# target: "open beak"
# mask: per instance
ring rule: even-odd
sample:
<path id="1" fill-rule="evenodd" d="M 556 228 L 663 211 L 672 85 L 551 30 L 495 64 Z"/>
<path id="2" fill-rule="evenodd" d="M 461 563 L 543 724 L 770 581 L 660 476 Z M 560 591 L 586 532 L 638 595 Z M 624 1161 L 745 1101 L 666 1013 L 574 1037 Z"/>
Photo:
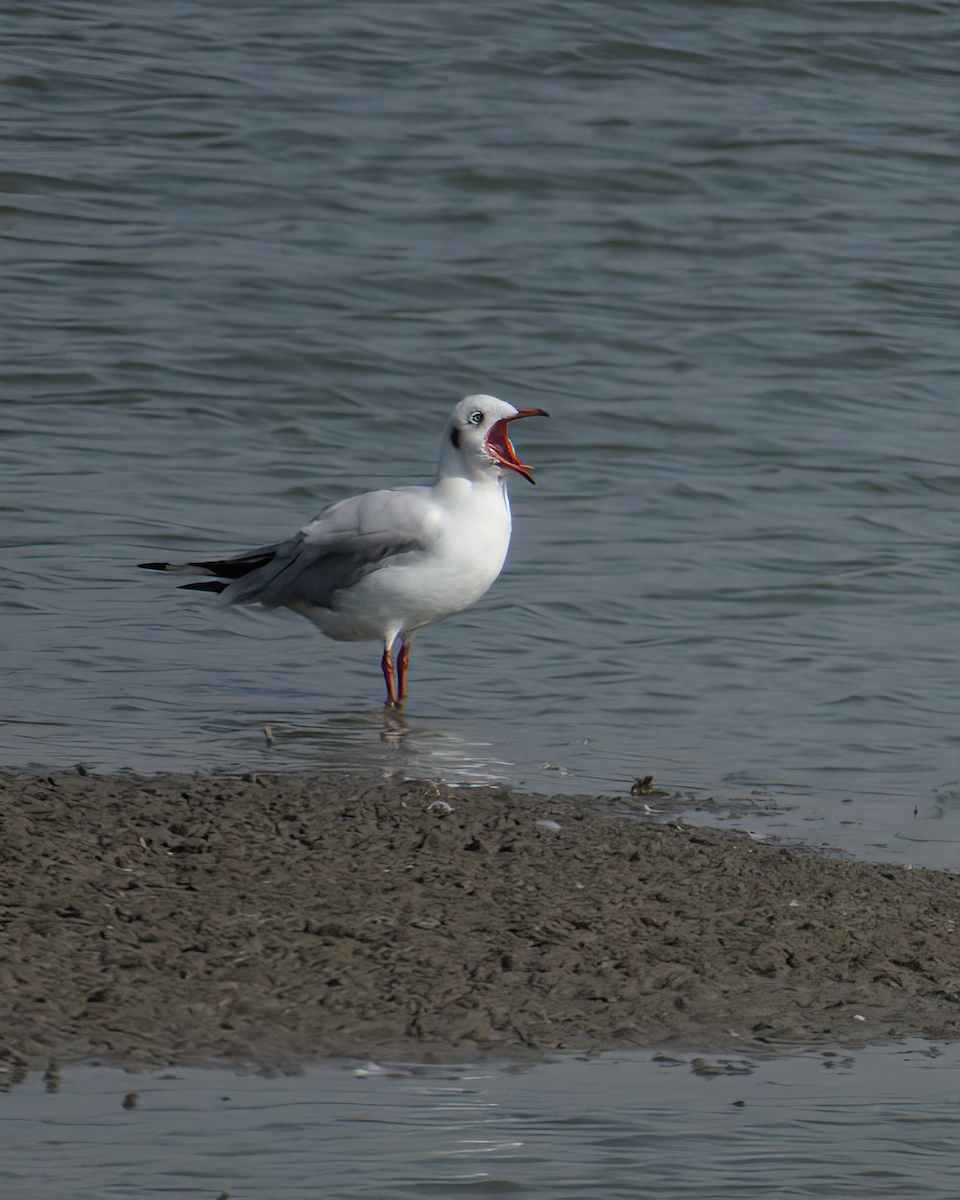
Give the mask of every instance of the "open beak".
<path id="1" fill-rule="evenodd" d="M 529 473 L 535 468 L 526 466 L 518 459 L 508 435 L 507 426 L 508 422 L 524 417 L 539 416 L 550 417 L 546 411 L 536 408 L 518 410 L 516 415 L 496 421 L 485 437 L 485 449 L 490 456 L 503 466 L 518 473 L 528 480 L 532 485 L 536 482 Z"/>

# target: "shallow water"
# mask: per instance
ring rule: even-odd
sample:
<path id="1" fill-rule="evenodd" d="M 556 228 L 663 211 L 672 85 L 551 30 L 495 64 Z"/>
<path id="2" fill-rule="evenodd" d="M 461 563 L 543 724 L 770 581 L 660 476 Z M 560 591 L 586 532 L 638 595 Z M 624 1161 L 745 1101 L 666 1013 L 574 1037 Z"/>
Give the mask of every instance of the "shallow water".
<path id="1" fill-rule="evenodd" d="M 501 1196 L 595 1200 L 772 1197 L 949 1200 L 956 1196 L 955 1133 L 960 1049 L 913 1040 L 869 1050 L 797 1050 L 781 1058 L 660 1052 L 605 1053 L 594 1059 L 570 1055 L 536 1065 L 477 1063 L 452 1066 L 340 1063 L 312 1067 L 299 1076 L 264 1079 L 220 1070 L 164 1069 L 132 1074 L 101 1065 L 65 1068 L 52 1094 L 38 1071 L 0 1099 L 0 1180 L 6 1200 L 44 1200 L 54 1194 L 82 1200 L 170 1195 L 206 1200 L 268 1196 L 273 1200 Z"/>
<path id="2" fill-rule="evenodd" d="M 641 774 L 702 799 L 774 799 L 783 811 L 744 819 L 755 831 L 803 838 L 867 857 L 952 866 L 959 860 L 960 802 L 955 736 L 955 359 L 949 297 L 955 281 L 952 8 L 939 3 L 734 5 L 723 3 L 460 4 L 165 4 L 18 4 L 5 12 L 7 324 L 3 410 L 7 660 L 4 762 L 147 770 L 347 764 L 466 779 L 503 778 L 545 791 L 620 790 Z M 505 574 L 477 608 L 417 636 L 406 730 L 383 730 L 376 646 L 327 643 L 304 621 L 212 612 L 206 599 L 134 570 L 143 558 L 218 555 L 287 536 L 326 502 L 376 485 L 429 479 L 442 424 L 457 397 L 478 389 L 554 413 L 516 432 L 541 486 L 513 482 L 516 537 Z"/>

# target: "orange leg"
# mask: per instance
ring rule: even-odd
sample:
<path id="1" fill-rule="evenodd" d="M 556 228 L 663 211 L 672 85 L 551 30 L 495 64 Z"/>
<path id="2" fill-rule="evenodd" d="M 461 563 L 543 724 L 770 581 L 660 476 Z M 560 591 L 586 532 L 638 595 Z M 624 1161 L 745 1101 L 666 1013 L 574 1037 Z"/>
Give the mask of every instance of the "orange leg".
<path id="1" fill-rule="evenodd" d="M 381 666 L 386 684 L 387 690 L 386 708 L 398 708 L 400 703 L 398 697 L 394 669 L 394 660 L 389 646 L 385 646 Z"/>
<path id="2" fill-rule="evenodd" d="M 410 654 L 410 647 L 408 642 L 404 642 L 398 655 L 397 666 L 398 700 L 400 705 L 405 700 L 407 692 L 406 687 L 406 680 Z"/>

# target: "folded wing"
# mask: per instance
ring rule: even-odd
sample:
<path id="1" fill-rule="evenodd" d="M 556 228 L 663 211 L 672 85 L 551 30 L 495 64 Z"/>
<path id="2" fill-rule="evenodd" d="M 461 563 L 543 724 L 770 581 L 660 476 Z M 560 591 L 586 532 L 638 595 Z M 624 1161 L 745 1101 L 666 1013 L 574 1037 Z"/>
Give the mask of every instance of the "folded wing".
<path id="1" fill-rule="evenodd" d="M 204 574 L 215 578 L 183 585 L 183 589 L 218 592 L 221 604 L 259 603 L 272 608 L 297 603 L 330 608 L 337 594 L 354 586 L 364 577 L 402 555 L 417 553 L 426 549 L 440 516 L 426 495 L 427 489 L 413 488 L 369 493 L 333 504 L 289 540 L 221 560 L 207 560 L 182 564 L 152 563 L 140 564 L 148 569 Z"/>

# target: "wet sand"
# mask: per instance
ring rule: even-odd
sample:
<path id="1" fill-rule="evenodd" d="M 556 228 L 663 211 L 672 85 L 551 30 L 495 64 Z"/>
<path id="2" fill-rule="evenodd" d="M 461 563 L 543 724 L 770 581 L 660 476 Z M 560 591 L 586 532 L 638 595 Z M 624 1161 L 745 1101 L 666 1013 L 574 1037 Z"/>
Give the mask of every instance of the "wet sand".
<path id="1" fill-rule="evenodd" d="M 815 1041 L 866 1042 L 908 1033 L 949 1040 L 960 1036 L 960 879 L 950 873 L 844 861 L 801 849 L 759 843 L 746 835 L 636 819 L 629 800 L 529 796 L 492 788 L 456 788 L 340 773 L 243 776 L 96 777 L 70 770 L 41 775 L 0 771 L 3 852 L 0 881 L 0 1057 L 10 1068 L 38 1057 L 95 1055 L 151 1063 L 216 1059 L 279 1065 L 328 1054 L 527 1052 L 662 1044 L 749 1049 Z"/>

